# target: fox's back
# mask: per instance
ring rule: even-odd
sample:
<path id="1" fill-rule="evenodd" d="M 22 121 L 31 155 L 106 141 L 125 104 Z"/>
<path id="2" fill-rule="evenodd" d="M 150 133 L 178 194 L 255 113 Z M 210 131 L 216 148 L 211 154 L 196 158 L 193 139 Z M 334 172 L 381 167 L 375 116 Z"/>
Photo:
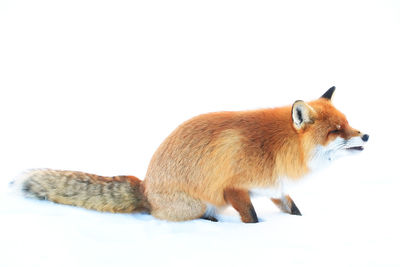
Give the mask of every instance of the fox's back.
<path id="1" fill-rule="evenodd" d="M 251 187 L 273 185 L 279 174 L 276 164 L 280 157 L 279 151 L 286 146 L 287 138 L 293 130 L 290 123 L 290 108 L 284 108 L 237 112 L 222 112 L 200 115 L 180 125 L 161 145 L 152 158 L 145 180 L 145 186 L 148 190 L 169 191 L 181 190 L 199 198 L 209 197 L 209 201 L 223 202 L 221 193 L 224 188 L 237 185 Z"/>

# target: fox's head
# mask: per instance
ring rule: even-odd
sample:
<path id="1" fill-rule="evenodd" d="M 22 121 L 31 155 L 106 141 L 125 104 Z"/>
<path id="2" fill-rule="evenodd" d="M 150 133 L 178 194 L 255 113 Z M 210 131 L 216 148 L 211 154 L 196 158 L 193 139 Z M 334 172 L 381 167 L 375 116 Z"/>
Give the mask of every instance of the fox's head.
<path id="1" fill-rule="evenodd" d="M 348 122 L 344 114 L 334 107 L 331 100 L 336 88 L 332 87 L 317 100 L 307 103 L 300 100 L 295 102 L 292 107 L 292 115 L 293 125 L 296 131 L 303 136 L 304 145 L 309 148 L 310 167 L 314 168 L 322 161 L 329 161 L 342 155 L 361 151 L 364 149 L 363 145 L 368 141 L 369 135 L 363 133 L 351 127 Z"/>

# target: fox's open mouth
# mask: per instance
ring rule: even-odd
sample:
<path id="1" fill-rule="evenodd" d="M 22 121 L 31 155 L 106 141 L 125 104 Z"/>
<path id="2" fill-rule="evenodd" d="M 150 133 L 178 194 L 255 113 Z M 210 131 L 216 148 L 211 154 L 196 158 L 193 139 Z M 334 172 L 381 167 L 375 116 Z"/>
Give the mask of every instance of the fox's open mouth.
<path id="1" fill-rule="evenodd" d="M 362 146 L 353 146 L 355 147 L 350 147 L 346 149 L 349 150 L 353 150 L 360 151 L 364 150 L 364 147 Z"/>

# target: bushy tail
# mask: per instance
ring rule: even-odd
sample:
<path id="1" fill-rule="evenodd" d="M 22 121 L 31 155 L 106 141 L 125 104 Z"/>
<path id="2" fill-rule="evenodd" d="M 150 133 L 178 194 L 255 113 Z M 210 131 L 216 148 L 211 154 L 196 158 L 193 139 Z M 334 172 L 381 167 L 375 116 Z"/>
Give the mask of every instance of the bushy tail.
<path id="1" fill-rule="evenodd" d="M 138 212 L 149 212 L 150 207 L 144 195 L 144 191 L 141 180 L 133 176 L 122 176 L 106 177 L 75 171 L 66 171 L 42 169 L 28 171 L 13 183 L 17 186 L 24 196 L 38 199 L 49 200 L 58 203 L 77 206 L 100 211 L 125 213 Z"/>

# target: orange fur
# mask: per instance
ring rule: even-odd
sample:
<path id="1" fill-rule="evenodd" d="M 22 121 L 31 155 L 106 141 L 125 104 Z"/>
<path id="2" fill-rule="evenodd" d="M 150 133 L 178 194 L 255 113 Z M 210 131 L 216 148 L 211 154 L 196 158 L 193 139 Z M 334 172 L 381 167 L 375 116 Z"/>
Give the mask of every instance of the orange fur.
<path id="1" fill-rule="evenodd" d="M 236 112 L 220 112 L 200 115 L 180 125 L 161 145 L 152 158 L 144 181 L 145 193 L 152 206 L 152 214 L 163 219 L 173 220 L 177 210 L 183 210 L 190 206 L 198 207 L 197 212 L 191 213 L 184 219 L 192 219 L 200 217 L 204 212 L 207 204 L 222 206 L 228 204 L 224 193 L 228 188 L 246 192 L 254 188 L 275 186 L 280 178 L 298 179 L 306 175 L 310 170 L 308 166 L 312 152 L 317 145 L 326 145 L 334 136 L 328 132 L 339 124 L 344 131 L 340 134 L 346 139 L 361 133 L 350 127 L 344 115 L 334 108 L 329 100 L 322 98 L 307 104 L 312 108 L 310 122 L 300 129 L 293 126 L 291 106 L 278 108 Z M 169 212 L 165 213 L 167 205 Z M 168 205 L 172 201 L 174 206 Z M 162 215 L 158 212 L 163 209 Z"/>

